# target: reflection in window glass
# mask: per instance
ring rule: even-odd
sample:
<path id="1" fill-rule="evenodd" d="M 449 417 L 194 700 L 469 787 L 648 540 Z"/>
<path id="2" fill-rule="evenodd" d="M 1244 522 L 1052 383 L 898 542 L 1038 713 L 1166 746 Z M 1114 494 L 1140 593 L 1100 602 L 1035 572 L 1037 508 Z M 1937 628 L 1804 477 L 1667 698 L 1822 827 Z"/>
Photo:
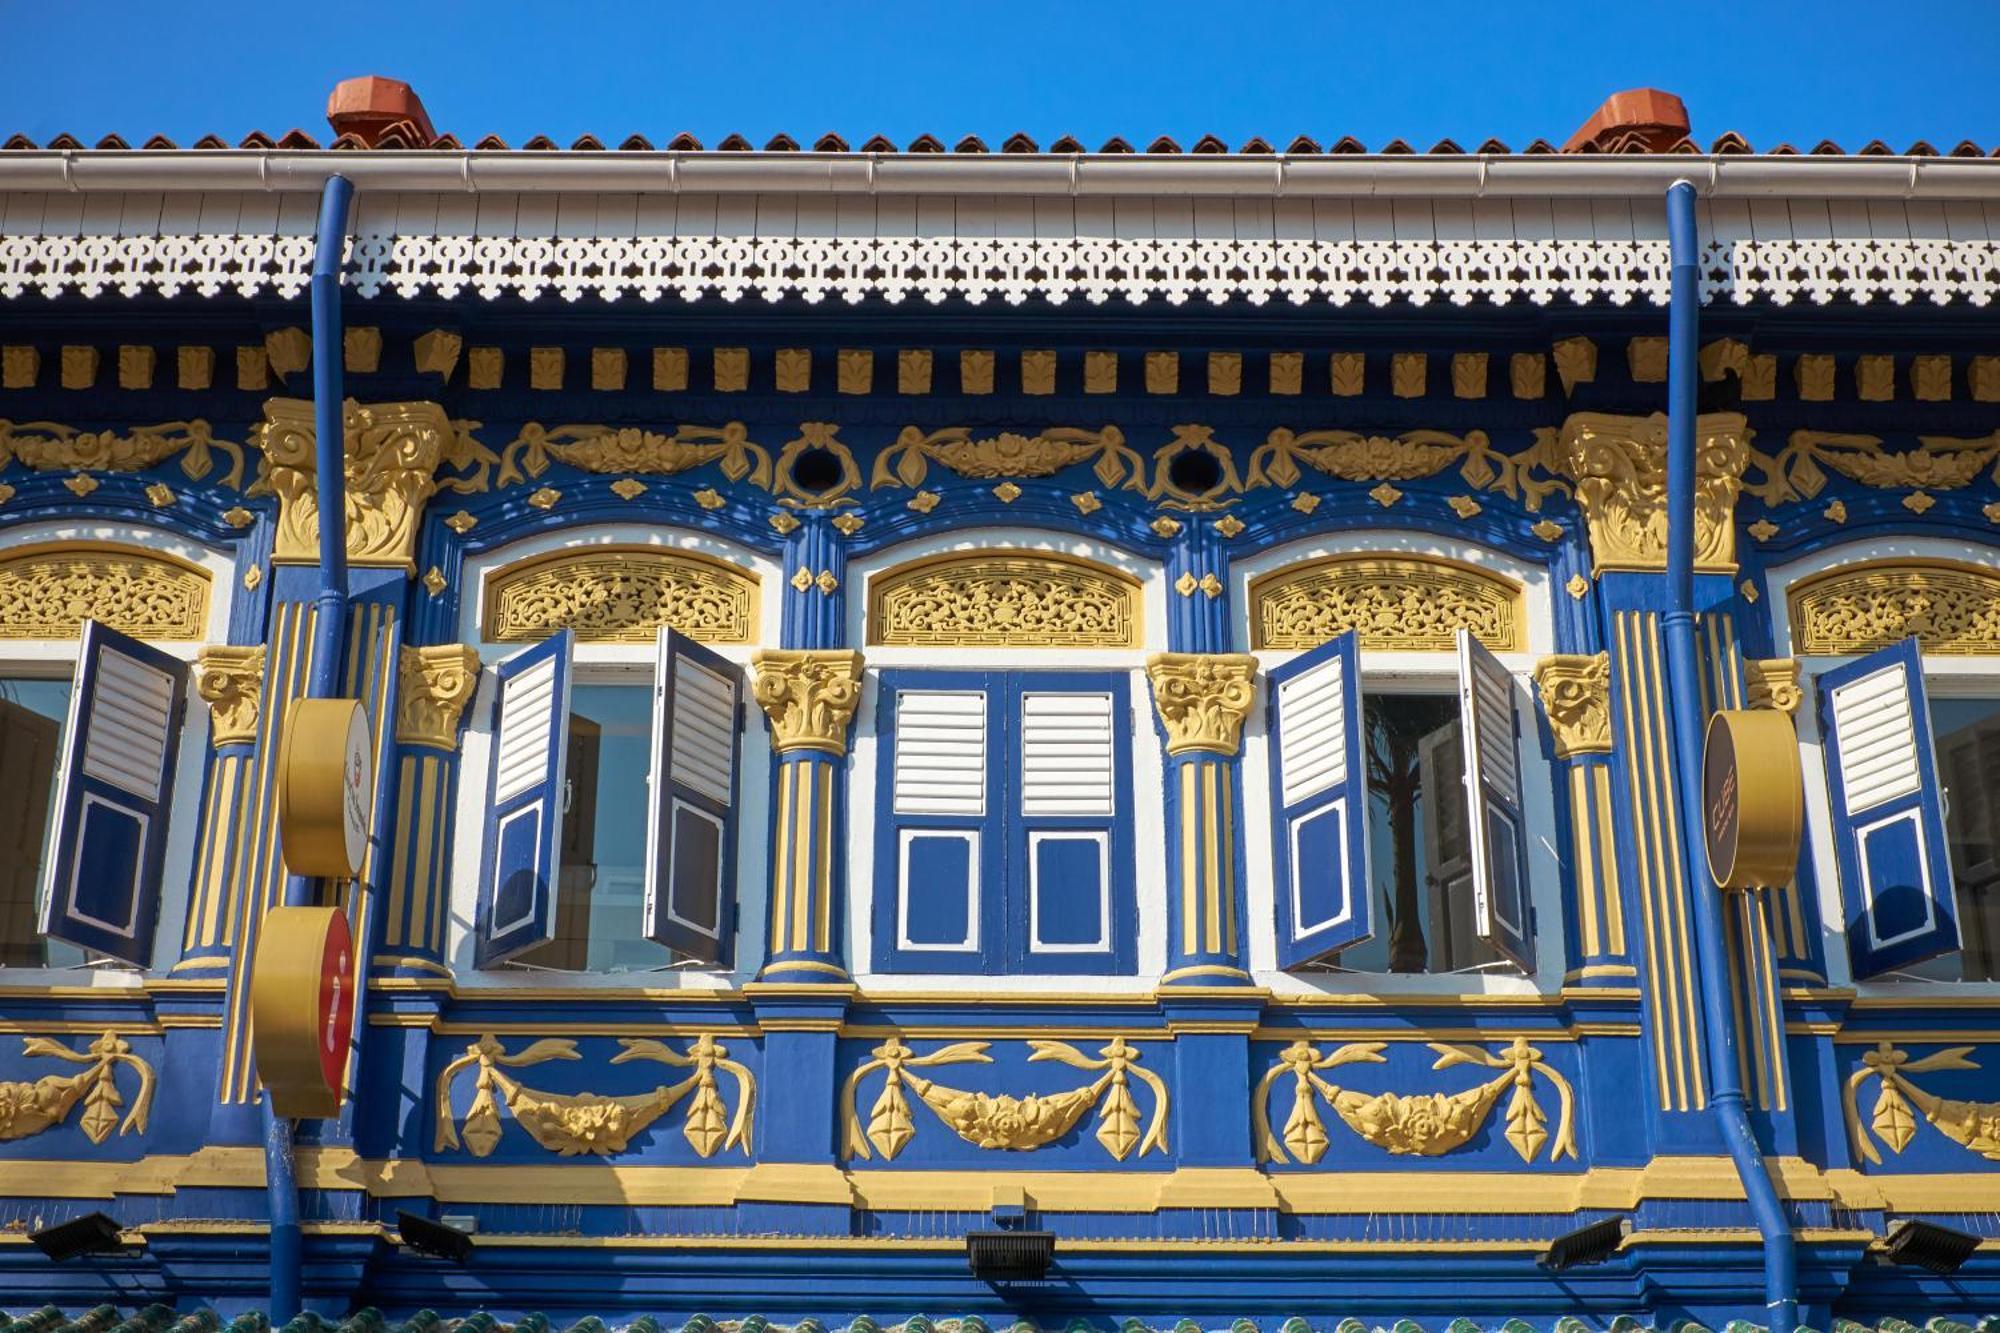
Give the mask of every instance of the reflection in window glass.
<path id="1" fill-rule="evenodd" d="M 38 932 L 38 909 L 54 807 L 60 747 L 71 685 L 67 679 L 0 678 L 0 966 L 69 966 L 83 962 L 83 952 L 61 942 L 45 940 Z"/>
<path id="2" fill-rule="evenodd" d="M 672 962 L 669 950 L 645 937 L 643 915 L 653 691 L 648 685 L 578 685 L 572 687 L 566 779 L 566 808 L 561 836 L 554 939 L 517 957 L 521 963 L 580 972 L 662 968 Z"/>
<path id="3" fill-rule="evenodd" d="M 1922 976 L 1956 980 L 2000 980 L 2000 698 L 1933 697 L 1929 702 L 1940 785 L 1945 790 L 1947 839 L 1962 943 L 1961 950 L 1910 970 Z"/>
<path id="4" fill-rule="evenodd" d="M 1364 695 L 1370 822 L 1370 860 L 1376 924 L 1374 937 L 1340 953 L 1338 966 L 1361 971 L 1445 974 L 1502 960 L 1478 935 L 1473 910 L 1470 845 L 1464 788 L 1462 735 L 1457 695 L 1371 694 Z"/>

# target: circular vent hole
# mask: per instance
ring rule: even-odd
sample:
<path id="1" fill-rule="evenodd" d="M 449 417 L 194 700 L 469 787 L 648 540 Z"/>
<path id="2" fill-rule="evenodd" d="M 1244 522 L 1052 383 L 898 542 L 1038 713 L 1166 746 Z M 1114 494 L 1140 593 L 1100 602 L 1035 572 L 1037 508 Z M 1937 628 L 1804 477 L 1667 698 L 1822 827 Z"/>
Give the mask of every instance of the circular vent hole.
<path id="1" fill-rule="evenodd" d="M 817 495 L 826 493 L 836 488 L 843 480 L 843 470 L 839 459 L 828 450 L 812 449 L 802 453 L 793 461 L 791 475 L 793 482 L 802 490 Z"/>
<path id="2" fill-rule="evenodd" d="M 1169 460 L 1167 467 L 1169 483 L 1183 493 L 1200 496 L 1211 492 L 1222 483 L 1223 477 L 1220 461 L 1208 452 L 1198 450 L 1180 453 Z"/>

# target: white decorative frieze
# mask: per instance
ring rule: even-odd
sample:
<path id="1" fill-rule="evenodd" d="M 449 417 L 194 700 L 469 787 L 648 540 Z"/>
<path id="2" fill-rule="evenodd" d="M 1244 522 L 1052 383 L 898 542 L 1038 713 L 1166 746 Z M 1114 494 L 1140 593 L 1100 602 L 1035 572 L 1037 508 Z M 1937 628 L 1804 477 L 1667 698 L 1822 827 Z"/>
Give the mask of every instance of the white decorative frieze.
<path id="1" fill-rule="evenodd" d="M 914 237 L 492 236 L 361 233 L 349 245 L 347 280 L 359 296 L 682 300 L 908 301 L 1146 303 L 1391 305 L 1667 303 L 1670 255 L 1663 240 L 1252 240 Z M 1989 305 L 2000 286 L 2000 243 L 1987 240 L 1789 239 L 1710 241 L 1701 261 L 1704 301 L 1747 304 L 1912 303 Z M 157 236 L 0 236 L 0 295 L 301 295 L 310 272 L 312 237 L 216 234 Z"/>

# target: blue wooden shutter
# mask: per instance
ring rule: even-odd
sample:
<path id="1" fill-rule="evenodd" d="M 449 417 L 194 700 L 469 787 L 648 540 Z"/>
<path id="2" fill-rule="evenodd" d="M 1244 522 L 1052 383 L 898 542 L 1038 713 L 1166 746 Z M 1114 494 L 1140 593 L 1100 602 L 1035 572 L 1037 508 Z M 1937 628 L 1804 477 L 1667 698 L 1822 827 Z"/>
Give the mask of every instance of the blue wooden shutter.
<path id="1" fill-rule="evenodd" d="M 736 851 L 741 671 L 735 664 L 669 627 L 659 634 L 653 721 L 654 730 L 645 905 L 646 935 L 680 955 L 719 965 L 731 957 Z"/>
<path id="2" fill-rule="evenodd" d="M 476 958 L 479 967 L 491 966 L 552 938 L 563 809 L 573 635 L 567 629 L 499 664 L 489 794 L 481 869 Z"/>
<path id="3" fill-rule="evenodd" d="M 149 965 L 158 910 L 180 724 L 189 676 L 185 663 L 94 621 L 85 621 L 71 696 L 58 787 L 50 872 L 40 923 L 42 934 L 143 967 Z"/>
<path id="4" fill-rule="evenodd" d="M 1819 677 L 1819 707 L 1834 837 L 1854 975 L 1861 980 L 1955 950 L 1960 946 L 1942 806 L 1917 640 L 1909 639 Z"/>
<path id="5" fill-rule="evenodd" d="M 1517 731 L 1516 688 L 1512 674 L 1465 629 L 1457 631 L 1465 787 L 1475 922 L 1479 936 L 1531 975 L 1534 970 L 1534 949 Z"/>
<path id="6" fill-rule="evenodd" d="M 1009 684 L 1012 773 L 1009 795 L 1014 827 L 1008 833 L 1010 865 L 1007 919 L 1012 969 L 1032 972 L 1104 973 L 1130 967 L 1133 856 L 1129 844 L 1129 681 L 1124 677 L 1029 673 L 1012 677 Z"/>
<path id="7" fill-rule="evenodd" d="M 1356 634 L 1352 630 L 1270 671 L 1269 701 L 1272 798 L 1276 849 L 1279 964 L 1286 969 L 1321 960 L 1372 935 L 1372 906 L 1368 860 L 1368 793 Z"/>
<path id="8" fill-rule="evenodd" d="M 876 958 L 885 970 L 980 973 L 998 960 L 1000 824 L 994 793 L 1005 791 L 1003 776 L 991 770 L 1001 764 L 1005 746 L 996 742 L 997 722 L 993 681 L 986 673 L 939 673 L 885 675 L 878 705 L 881 793 L 877 825 L 888 835 L 877 840 Z"/>

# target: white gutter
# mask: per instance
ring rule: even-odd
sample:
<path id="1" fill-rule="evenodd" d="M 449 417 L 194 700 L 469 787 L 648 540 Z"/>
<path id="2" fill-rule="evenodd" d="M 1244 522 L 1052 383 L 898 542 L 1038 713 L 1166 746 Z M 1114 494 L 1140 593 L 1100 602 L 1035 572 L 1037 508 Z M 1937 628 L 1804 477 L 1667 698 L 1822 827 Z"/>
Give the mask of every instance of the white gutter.
<path id="1" fill-rule="evenodd" d="M 295 151 L 223 150 L 0 151 L 0 191 L 317 191 L 337 171 L 365 192 L 584 191 L 647 193 L 913 195 L 1198 195 L 1246 197 L 1485 196 L 1656 196 L 1676 179 L 1691 179 L 1705 197 L 1785 196 L 2000 200 L 2000 160 L 1982 158 L 1636 155 L 1209 156 L 793 153 Z"/>

